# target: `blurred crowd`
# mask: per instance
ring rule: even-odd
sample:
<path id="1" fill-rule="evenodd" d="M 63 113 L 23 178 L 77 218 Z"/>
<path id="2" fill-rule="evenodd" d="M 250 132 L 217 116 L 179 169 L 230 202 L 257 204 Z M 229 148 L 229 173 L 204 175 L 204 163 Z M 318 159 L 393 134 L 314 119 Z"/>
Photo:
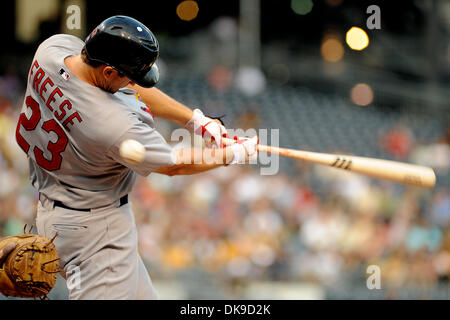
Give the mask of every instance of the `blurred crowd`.
<path id="1" fill-rule="evenodd" d="M 140 249 L 154 275 L 164 276 L 192 268 L 201 268 L 228 283 L 256 280 L 305 281 L 331 287 L 356 281 L 365 286 L 366 268 L 370 265 L 380 266 L 384 286 L 395 289 L 414 287 L 429 289 L 440 284 L 448 284 L 450 273 L 450 191 L 445 189 L 435 192 L 397 186 L 390 183 L 376 183 L 366 178 L 332 168 L 303 166 L 299 176 L 289 176 L 282 173 L 272 176 L 261 176 L 252 168 L 235 166 L 216 170 L 196 176 L 170 178 L 156 175 L 140 180 L 136 187 L 133 197 L 140 238 Z M 303 183 L 305 174 L 317 175 L 322 182 L 329 187 L 325 197 L 321 197 Z"/>
<path id="2" fill-rule="evenodd" d="M 191 270 L 200 270 L 211 275 L 224 286 L 238 286 L 243 282 L 255 280 L 304 281 L 316 283 L 324 287 L 334 287 L 354 282 L 365 285 L 368 265 L 380 266 L 383 287 L 390 288 L 393 298 L 398 290 L 411 287 L 432 289 L 440 285 L 448 286 L 450 273 L 450 191 L 447 184 L 430 190 L 415 188 L 368 178 L 341 170 L 298 162 L 294 175 L 283 172 L 269 176 L 260 175 L 257 165 L 228 166 L 198 175 L 170 177 L 155 174 L 139 178 L 131 197 L 139 234 L 139 249 L 154 279 L 167 278 Z M 0 236 L 22 233 L 25 224 L 33 224 L 36 212 L 37 194 L 29 183 L 27 160 L 15 143 L 14 132 L 23 96 L 23 88 L 12 70 L 0 77 Z M 448 132 L 444 132 L 441 140 L 425 145 L 415 144 L 406 127 L 397 127 L 380 139 L 380 147 L 384 148 L 400 159 L 433 164 L 438 172 L 448 177 L 449 163 L 449 145 Z M 320 193 L 309 184 L 313 181 L 322 186 Z"/>

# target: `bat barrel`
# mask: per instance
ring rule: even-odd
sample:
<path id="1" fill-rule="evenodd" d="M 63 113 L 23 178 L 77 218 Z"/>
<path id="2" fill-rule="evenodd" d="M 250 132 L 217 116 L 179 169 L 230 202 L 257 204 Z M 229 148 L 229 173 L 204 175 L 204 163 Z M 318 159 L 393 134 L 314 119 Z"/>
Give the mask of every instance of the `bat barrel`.
<path id="1" fill-rule="evenodd" d="M 386 160 L 359 157 L 345 156 L 337 156 L 336 162 L 330 165 L 370 176 L 375 178 L 384 179 L 405 184 L 421 187 L 430 188 L 434 187 L 436 180 L 435 172 L 430 168 L 422 166 Z"/>
<path id="2" fill-rule="evenodd" d="M 393 161 L 362 157 L 313 152 L 283 148 L 274 147 L 262 145 L 257 146 L 259 152 L 264 152 L 272 154 L 277 154 L 281 156 L 307 161 L 330 166 L 354 172 L 375 178 L 388 180 L 396 182 L 420 187 L 429 188 L 435 187 L 436 177 L 434 172 L 431 168 L 417 165 Z M 235 143 L 232 139 L 226 139 L 225 144 Z"/>

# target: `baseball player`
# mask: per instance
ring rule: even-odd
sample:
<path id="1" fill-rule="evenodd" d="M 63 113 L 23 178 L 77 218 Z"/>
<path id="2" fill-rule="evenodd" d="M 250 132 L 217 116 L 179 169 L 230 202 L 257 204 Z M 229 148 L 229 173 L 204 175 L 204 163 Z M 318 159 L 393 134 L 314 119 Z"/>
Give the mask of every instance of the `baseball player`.
<path id="1" fill-rule="evenodd" d="M 241 139 L 230 147 L 203 149 L 204 156 L 216 160 L 195 164 L 190 152 L 175 152 L 155 128 L 153 117 L 160 117 L 189 128 L 216 146 L 221 146 L 221 140 L 227 130 L 217 122 L 207 117 L 198 109 L 192 110 L 153 87 L 158 81 L 158 70 L 155 63 L 159 53 L 158 41 L 147 27 L 135 19 L 124 16 L 114 16 L 105 20 L 83 41 L 71 35 L 55 35 L 41 43 L 35 54 L 29 71 L 23 107 L 17 124 L 16 141 L 29 158 L 31 184 L 40 192 L 36 222 L 38 233 L 50 238 L 58 234 L 54 241 L 60 257 L 61 275 L 68 281 L 69 299 L 156 299 L 156 294 L 148 273 L 138 253 L 136 228 L 128 197 L 137 175 L 146 176 L 153 172 L 170 175 L 191 174 L 242 161 L 256 155 L 257 138 Z M 145 155 L 140 163 L 129 163 L 121 156 L 120 147 L 123 142 L 130 139 L 137 141 L 145 147 Z M 69 281 L 76 276 L 78 281 Z"/>

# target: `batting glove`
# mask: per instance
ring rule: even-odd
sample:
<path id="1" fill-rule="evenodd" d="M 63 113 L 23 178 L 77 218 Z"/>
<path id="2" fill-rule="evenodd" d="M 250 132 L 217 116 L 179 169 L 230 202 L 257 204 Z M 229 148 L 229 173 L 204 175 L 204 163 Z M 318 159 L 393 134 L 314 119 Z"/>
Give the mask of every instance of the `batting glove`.
<path id="1" fill-rule="evenodd" d="M 227 131 L 225 127 L 213 119 L 206 117 L 201 110 L 195 109 L 192 117 L 185 126 L 194 131 L 195 134 L 202 136 L 206 143 L 207 147 L 222 147 L 222 137 L 227 136 Z"/>
<path id="2" fill-rule="evenodd" d="M 258 155 L 257 146 L 259 143 L 259 137 L 255 136 L 251 138 L 241 138 L 234 136 L 235 143 L 228 147 L 233 150 L 234 156 L 233 160 L 228 164 L 235 164 L 239 163 L 240 164 L 248 162 L 251 163 L 255 163 L 257 159 L 257 153 Z"/>

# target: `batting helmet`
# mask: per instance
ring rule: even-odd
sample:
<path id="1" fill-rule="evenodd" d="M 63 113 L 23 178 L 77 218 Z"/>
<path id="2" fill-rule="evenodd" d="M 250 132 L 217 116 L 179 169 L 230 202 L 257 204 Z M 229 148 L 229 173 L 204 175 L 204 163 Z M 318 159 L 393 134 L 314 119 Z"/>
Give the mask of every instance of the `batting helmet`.
<path id="1" fill-rule="evenodd" d="M 159 45 L 154 35 L 145 25 L 130 17 L 124 16 L 114 16 L 105 20 L 91 32 L 85 41 L 85 48 L 87 56 L 90 60 L 106 64 L 118 70 L 140 86 L 148 88 L 153 86 L 159 81 L 159 73 L 155 62 L 159 54 Z"/>

